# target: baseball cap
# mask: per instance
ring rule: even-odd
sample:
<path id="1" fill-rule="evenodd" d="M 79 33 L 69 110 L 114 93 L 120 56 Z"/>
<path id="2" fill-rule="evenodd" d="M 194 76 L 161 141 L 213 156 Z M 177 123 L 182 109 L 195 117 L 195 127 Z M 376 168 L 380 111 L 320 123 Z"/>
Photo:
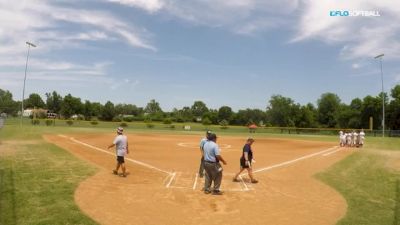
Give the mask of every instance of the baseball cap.
<path id="1" fill-rule="evenodd" d="M 117 133 L 123 133 L 123 129 L 124 130 L 122 127 L 118 127 L 117 129 Z"/>
<path id="2" fill-rule="evenodd" d="M 210 133 L 207 138 L 209 139 L 207 140 L 216 140 L 217 138 L 216 134 L 214 133 Z"/>

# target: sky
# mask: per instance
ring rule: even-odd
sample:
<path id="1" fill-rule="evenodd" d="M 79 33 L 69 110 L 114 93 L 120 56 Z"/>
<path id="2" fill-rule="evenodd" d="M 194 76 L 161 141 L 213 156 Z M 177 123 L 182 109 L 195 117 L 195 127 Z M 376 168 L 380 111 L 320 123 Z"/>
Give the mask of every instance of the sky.
<path id="1" fill-rule="evenodd" d="M 378 96 L 382 90 L 380 60 L 373 57 L 385 53 L 382 59 L 384 88 L 387 92 L 400 82 L 400 1 L 386 0 L 268 0 L 57 0 L 22 0 L 16 1 L 0 0 L 0 89 L 9 90 L 13 95 L 14 100 L 21 100 L 28 49 L 27 40 L 38 47 L 29 49 L 25 97 L 32 93 L 39 93 L 45 101 L 45 93 L 55 91 L 64 96 L 70 93 L 83 101 L 134 104 L 143 108 L 152 99 L 156 100 L 164 111 L 193 105 L 194 101 L 202 101 L 210 108 L 216 109 L 226 105 L 235 110 L 250 108 L 266 109 L 272 95 L 283 95 L 302 105 L 311 103 L 315 105 L 323 93 L 331 92 L 337 94 L 344 103 L 349 104 L 353 98 L 363 98 L 368 95 Z M 337 11 L 341 13 L 367 11 L 375 16 L 338 16 Z"/>

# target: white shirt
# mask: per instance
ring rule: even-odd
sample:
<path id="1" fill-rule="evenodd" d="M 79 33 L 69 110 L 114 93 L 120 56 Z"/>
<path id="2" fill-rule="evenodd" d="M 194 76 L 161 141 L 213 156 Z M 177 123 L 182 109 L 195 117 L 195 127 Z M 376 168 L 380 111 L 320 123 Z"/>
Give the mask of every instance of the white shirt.
<path id="1" fill-rule="evenodd" d="M 204 155 L 204 160 L 207 161 L 211 162 L 215 162 L 217 161 L 216 156 L 221 154 L 220 153 L 219 147 L 215 142 L 211 141 L 207 141 L 204 145 L 203 147 Z"/>
<path id="2" fill-rule="evenodd" d="M 116 146 L 116 152 L 117 156 L 125 156 L 127 151 L 127 143 L 128 145 L 127 137 L 124 135 L 119 135 L 114 139 L 113 144 L 117 145 Z"/>

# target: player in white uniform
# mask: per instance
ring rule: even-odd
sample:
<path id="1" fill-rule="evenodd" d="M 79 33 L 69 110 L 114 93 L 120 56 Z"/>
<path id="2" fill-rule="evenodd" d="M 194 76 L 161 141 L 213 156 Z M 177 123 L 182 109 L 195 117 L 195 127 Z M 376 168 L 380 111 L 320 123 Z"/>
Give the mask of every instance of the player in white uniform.
<path id="1" fill-rule="evenodd" d="M 353 131 L 352 138 L 353 144 L 352 142 L 353 147 L 358 147 L 358 133 L 355 131 Z"/>
<path id="2" fill-rule="evenodd" d="M 362 129 L 359 134 L 360 143 L 359 143 L 361 147 L 363 146 L 365 137 L 365 133 L 363 129 Z"/>
<path id="3" fill-rule="evenodd" d="M 127 175 L 126 170 L 124 158 L 126 154 L 129 154 L 128 141 L 127 136 L 123 135 L 123 128 L 118 126 L 117 131 L 117 135 L 114 140 L 112 144 L 108 146 L 108 150 L 109 149 L 115 146 L 116 146 L 116 151 L 117 161 L 116 168 L 117 169 L 113 170 L 113 174 L 118 175 L 118 172 L 120 167 L 122 168 L 122 172 L 121 176 L 124 177 Z"/>
<path id="4" fill-rule="evenodd" d="M 344 147 L 346 144 L 346 137 L 344 133 L 342 132 L 344 131 L 340 131 L 339 134 L 340 147 Z"/>
<path id="5" fill-rule="evenodd" d="M 347 132 L 346 135 L 346 145 L 347 147 L 351 147 L 351 133 Z"/>

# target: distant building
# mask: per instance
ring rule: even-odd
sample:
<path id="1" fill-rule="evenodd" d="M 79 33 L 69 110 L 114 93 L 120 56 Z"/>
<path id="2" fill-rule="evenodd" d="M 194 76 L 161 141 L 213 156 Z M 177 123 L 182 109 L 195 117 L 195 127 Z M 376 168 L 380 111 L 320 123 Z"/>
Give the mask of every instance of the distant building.
<path id="1" fill-rule="evenodd" d="M 48 117 L 48 115 L 49 111 L 47 109 L 43 109 L 39 108 L 40 109 L 25 109 L 23 112 L 23 117 L 33 117 L 35 114 L 35 117 L 40 118 L 44 118 Z"/>
<path id="2" fill-rule="evenodd" d="M 27 109 L 23 111 L 23 117 L 29 117 L 33 115 L 33 109 Z"/>

